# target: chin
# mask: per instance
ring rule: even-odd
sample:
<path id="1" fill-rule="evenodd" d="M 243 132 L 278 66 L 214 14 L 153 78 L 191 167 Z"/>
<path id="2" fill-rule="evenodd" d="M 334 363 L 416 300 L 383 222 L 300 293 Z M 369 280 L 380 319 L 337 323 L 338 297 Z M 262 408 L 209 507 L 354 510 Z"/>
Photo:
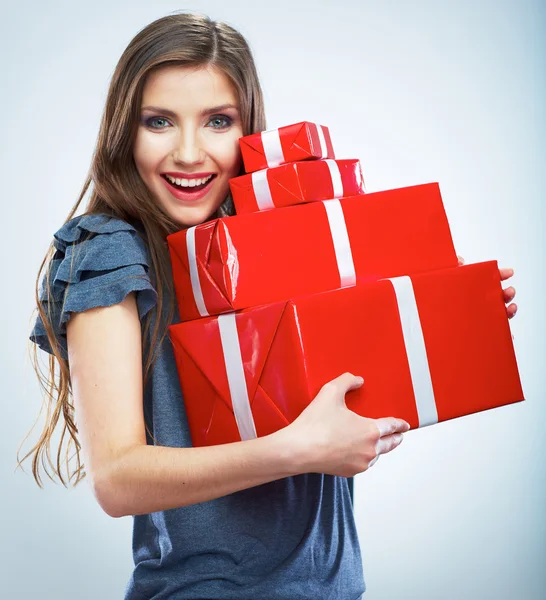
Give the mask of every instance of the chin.
<path id="1" fill-rule="evenodd" d="M 168 213 L 172 220 L 179 225 L 181 229 L 192 227 L 198 225 L 215 218 L 216 213 L 220 205 L 215 205 L 213 206 L 180 207 L 176 210 L 169 210 Z"/>

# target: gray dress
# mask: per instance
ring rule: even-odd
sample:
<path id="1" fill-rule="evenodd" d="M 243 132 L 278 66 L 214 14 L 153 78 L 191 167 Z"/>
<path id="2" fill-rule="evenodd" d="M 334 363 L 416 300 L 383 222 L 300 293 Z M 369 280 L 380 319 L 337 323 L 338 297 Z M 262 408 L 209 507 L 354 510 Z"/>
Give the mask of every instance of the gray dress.
<path id="1" fill-rule="evenodd" d="M 359 600 L 365 590 L 361 557 L 347 479 L 320 474 L 304 474 L 279 480 L 191 506 L 133 516 L 133 550 L 134 568 L 126 587 L 125 600 L 205 600 L 222 599 L 245 600 Z M 157 297 L 149 276 L 148 249 L 130 223 L 103 215 L 85 215 L 73 219 L 54 234 L 56 251 L 50 274 L 54 302 L 51 308 L 57 337 L 66 356 L 66 325 L 71 313 L 118 303 L 131 291 L 135 291 L 140 319 L 156 306 Z M 167 335 L 144 393 L 144 410 L 158 444 L 171 447 L 191 447 L 191 439 L 171 344 Z M 47 352 L 51 352 L 42 323 L 38 317 L 30 338 Z M 172 323 L 180 322 L 177 314 Z M 148 435 L 148 444 L 154 443 Z"/>

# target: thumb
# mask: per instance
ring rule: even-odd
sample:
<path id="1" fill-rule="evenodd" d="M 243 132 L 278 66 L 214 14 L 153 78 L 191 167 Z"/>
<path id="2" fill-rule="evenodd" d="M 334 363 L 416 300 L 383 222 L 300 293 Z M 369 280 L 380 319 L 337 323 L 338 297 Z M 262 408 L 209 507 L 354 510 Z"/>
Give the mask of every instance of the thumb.
<path id="1" fill-rule="evenodd" d="M 350 373 L 345 373 L 336 378 L 332 382 L 336 387 L 337 394 L 336 394 L 341 402 L 345 403 L 345 395 L 349 392 L 358 389 L 363 386 L 364 380 L 362 377 L 354 375 Z"/>

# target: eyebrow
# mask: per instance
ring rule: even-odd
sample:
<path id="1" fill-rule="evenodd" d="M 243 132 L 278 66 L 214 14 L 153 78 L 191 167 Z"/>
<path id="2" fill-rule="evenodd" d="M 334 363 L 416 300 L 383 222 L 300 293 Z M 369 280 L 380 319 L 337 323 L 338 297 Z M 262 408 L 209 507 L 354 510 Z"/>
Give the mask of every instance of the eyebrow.
<path id="1" fill-rule="evenodd" d="M 203 115 L 207 115 L 215 113 L 220 112 L 227 109 L 234 109 L 238 110 L 238 107 L 236 105 L 228 103 L 203 110 L 201 114 Z M 176 118 L 176 113 L 168 109 L 156 106 L 144 106 L 140 109 L 143 111 L 148 111 L 155 112 L 163 114 L 172 118 Z"/>

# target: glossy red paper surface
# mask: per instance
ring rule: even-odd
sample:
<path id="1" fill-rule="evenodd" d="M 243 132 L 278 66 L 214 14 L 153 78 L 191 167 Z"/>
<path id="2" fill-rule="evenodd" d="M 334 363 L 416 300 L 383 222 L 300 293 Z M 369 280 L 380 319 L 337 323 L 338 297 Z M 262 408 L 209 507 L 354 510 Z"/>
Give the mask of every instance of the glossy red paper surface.
<path id="1" fill-rule="evenodd" d="M 196 227 L 195 236 L 198 275 L 208 313 L 212 315 L 339 288 L 340 280 L 333 243 L 325 208 L 322 201 L 275 210 L 218 219 Z M 341 199 L 357 277 L 360 283 L 410 273 L 457 266 L 458 262 L 438 185 L 434 183 Z M 200 318 L 191 284 L 186 244 L 186 229 L 168 236 L 175 287 L 181 319 L 185 321 Z"/>
<path id="2" fill-rule="evenodd" d="M 323 127 L 327 151 L 327 156 L 323 157 L 316 123 L 302 122 L 278 128 L 285 163 L 312 159 L 329 158 L 335 158 L 328 127 Z M 239 142 L 245 171 L 249 173 L 267 168 L 268 165 L 263 146 L 261 134 L 257 133 L 240 138 Z"/>
<path id="3" fill-rule="evenodd" d="M 407 420 L 413 429 L 418 427 L 417 411 L 394 288 L 388 280 L 372 283 L 246 310 L 237 314 L 236 319 L 247 386 L 257 433 L 261 436 L 274 432 L 295 419 L 326 382 L 347 371 L 363 376 L 366 382 L 361 389 L 347 394 L 347 407 L 361 415 L 374 418 L 393 416 Z M 418 274 L 411 277 L 424 337 L 439 422 L 524 400 L 496 260 L 450 269 Z M 170 329 L 194 446 L 212 445 L 240 440 L 233 413 L 216 317 L 175 325 Z"/>
<path id="4" fill-rule="evenodd" d="M 273 203 L 276 208 L 280 208 L 305 203 L 330 199 L 334 197 L 334 190 L 329 167 L 324 160 L 296 162 L 267 169 L 266 174 Z M 256 198 L 251 173 L 231 179 L 229 182 L 237 215 L 260 211 Z M 340 172 L 344 197 L 364 194 L 364 184 L 360 162 L 356 159 L 335 160 Z"/>

